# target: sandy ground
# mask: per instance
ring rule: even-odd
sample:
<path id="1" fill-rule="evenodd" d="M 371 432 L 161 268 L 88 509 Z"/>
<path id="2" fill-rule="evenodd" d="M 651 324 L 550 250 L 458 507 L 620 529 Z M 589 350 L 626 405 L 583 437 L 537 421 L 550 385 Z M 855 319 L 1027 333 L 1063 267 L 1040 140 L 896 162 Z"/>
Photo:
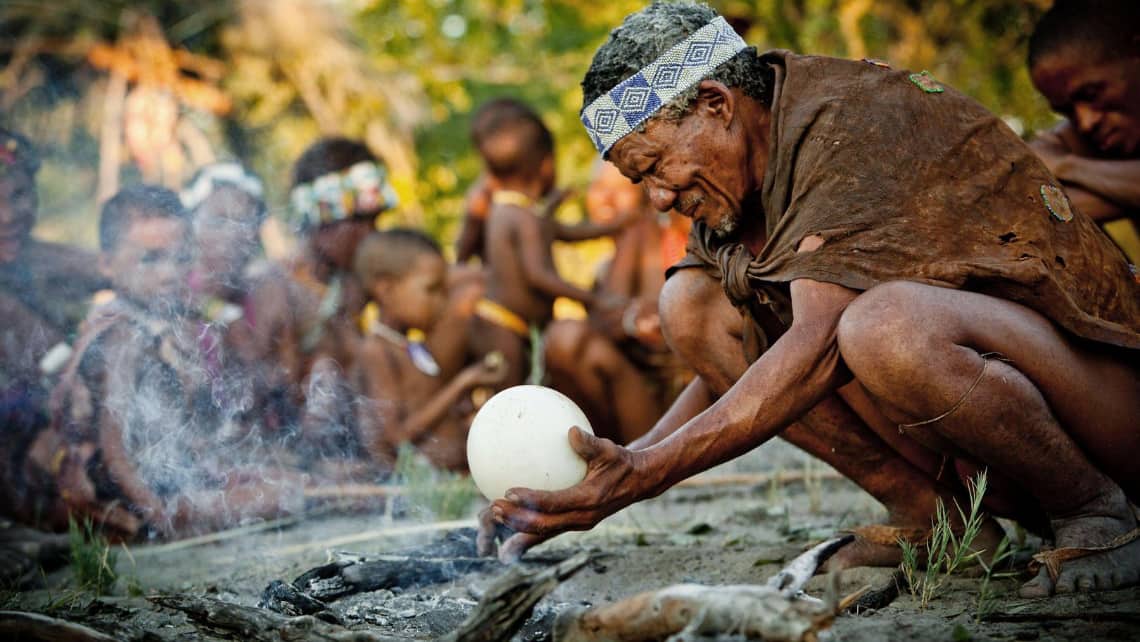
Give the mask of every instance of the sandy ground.
<path id="1" fill-rule="evenodd" d="M 599 559 L 560 586 L 539 604 L 530 623 L 516 639 L 545 640 L 552 615 L 572 605 L 605 603 L 639 592 L 684 582 L 707 584 L 762 583 L 807 546 L 843 528 L 883 519 L 883 509 L 847 481 L 825 478 L 815 490 L 801 482 L 679 488 L 615 515 L 591 532 L 565 535 L 534 551 L 552 556 L 587 549 L 597 551 Z M 466 520 L 440 525 L 422 516 L 394 516 L 389 512 L 363 515 L 324 515 L 222 541 L 189 547 L 135 546 L 118 554 L 119 581 L 111 595 L 98 597 L 73 589 L 71 571 L 64 569 L 46 577 L 48 590 L 0 593 L 0 608 L 35 611 L 86 624 L 121 639 L 176 640 L 242 639 L 241 635 L 197 624 L 180 612 L 159 607 L 145 597 L 164 594 L 202 595 L 253 607 L 271 580 L 289 580 L 345 551 L 372 556 L 423 544 L 473 522 Z M 982 598 L 978 577 L 953 577 L 925 610 L 907 593 L 875 612 L 841 616 L 830 630 L 831 639 L 848 641 L 897 640 L 1140 640 L 1140 589 L 1031 601 L 1016 598 L 1017 577 L 993 579 L 989 599 Z M 467 616 L 484 589 L 503 569 L 492 567 L 444 583 L 401 590 L 377 590 L 332 601 L 329 608 L 348 626 L 402 639 L 431 639 L 451 631 Z M 784 444 L 772 444 L 706 475 L 809 470 L 813 475 L 827 468 Z M 865 585 L 881 586 L 890 580 L 891 569 L 854 569 L 841 575 L 844 594 Z M 817 576 L 809 586 L 809 593 L 822 596 L 826 579 Z"/>

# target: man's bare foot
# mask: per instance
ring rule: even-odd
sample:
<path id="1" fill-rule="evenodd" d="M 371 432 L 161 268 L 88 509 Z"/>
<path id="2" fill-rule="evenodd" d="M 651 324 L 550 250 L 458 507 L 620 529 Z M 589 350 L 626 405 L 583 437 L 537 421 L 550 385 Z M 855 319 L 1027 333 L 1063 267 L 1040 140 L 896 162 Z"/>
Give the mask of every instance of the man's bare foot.
<path id="1" fill-rule="evenodd" d="M 1022 597 L 1045 597 L 1056 594 L 1116 589 L 1140 583 L 1140 539 L 1117 548 L 1093 553 L 1086 556 L 1063 561 L 1055 583 L 1051 578 L 1047 567 L 1043 566 L 1036 577 L 1023 585 L 1019 592 Z M 1073 516 L 1051 520 L 1057 549 L 1105 546 L 1115 538 L 1131 532 L 1137 527 L 1137 520 L 1122 491 L 1117 487 L 1106 497 L 1099 498 L 1084 507 Z"/>
<path id="2" fill-rule="evenodd" d="M 902 551 L 897 542 L 897 537 L 901 536 L 913 542 L 920 540 L 929 532 L 927 528 L 920 528 L 892 525 L 881 525 L 855 529 L 856 540 L 836 552 L 820 571 L 836 571 L 860 566 L 879 567 L 895 567 L 902 563 Z M 986 519 L 970 548 L 975 551 L 982 551 L 982 558 L 989 561 L 1005 534 L 1000 525 L 993 519 Z M 925 566 L 925 547 L 920 547 L 919 565 Z"/>

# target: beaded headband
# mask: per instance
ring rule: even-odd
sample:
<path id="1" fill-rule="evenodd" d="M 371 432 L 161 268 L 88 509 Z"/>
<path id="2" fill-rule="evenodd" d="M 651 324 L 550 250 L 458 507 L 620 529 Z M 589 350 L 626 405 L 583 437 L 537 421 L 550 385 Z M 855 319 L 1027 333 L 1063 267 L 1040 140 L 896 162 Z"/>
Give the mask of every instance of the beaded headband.
<path id="1" fill-rule="evenodd" d="M 580 117 L 595 146 L 604 157 L 614 144 L 633 131 L 675 97 L 697 83 L 748 46 L 723 18 L 718 17 L 672 47 L 657 59 L 598 98 L 582 110 Z"/>
<path id="2" fill-rule="evenodd" d="M 327 174 L 293 188 L 290 195 L 290 208 L 293 222 L 302 228 L 317 226 L 355 217 L 362 213 L 378 212 L 398 206 L 398 198 L 388 179 L 386 169 L 380 164 L 369 161 L 361 161 L 344 170 Z"/>
<path id="3" fill-rule="evenodd" d="M 227 185 L 238 189 L 259 201 L 264 199 L 264 187 L 261 179 L 247 170 L 244 166 L 239 163 L 226 161 L 211 164 L 201 168 L 188 185 L 180 192 L 180 199 L 184 207 L 189 211 L 196 209 L 203 202 L 220 186 Z"/>

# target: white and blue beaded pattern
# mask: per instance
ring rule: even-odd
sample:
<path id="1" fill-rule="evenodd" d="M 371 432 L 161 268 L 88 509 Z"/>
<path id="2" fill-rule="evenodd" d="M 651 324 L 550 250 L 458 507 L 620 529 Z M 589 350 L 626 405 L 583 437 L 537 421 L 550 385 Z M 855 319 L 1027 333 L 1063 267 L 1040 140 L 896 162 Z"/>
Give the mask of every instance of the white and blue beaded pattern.
<path id="1" fill-rule="evenodd" d="M 744 41 L 722 17 L 718 17 L 672 47 L 657 59 L 598 98 L 582 110 L 580 117 L 596 148 L 604 156 L 614 144 L 630 133 L 678 95 L 708 76 L 719 66 L 747 47 Z"/>

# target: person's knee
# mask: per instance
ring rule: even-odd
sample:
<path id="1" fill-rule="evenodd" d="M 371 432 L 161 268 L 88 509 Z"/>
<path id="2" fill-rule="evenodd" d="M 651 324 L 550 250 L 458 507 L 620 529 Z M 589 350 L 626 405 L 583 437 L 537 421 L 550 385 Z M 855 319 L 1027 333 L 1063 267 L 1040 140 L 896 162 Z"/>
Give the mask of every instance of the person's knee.
<path id="1" fill-rule="evenodd" d="M 572 369 L 582 353 L 588 340 L 590 330 L 585 322 L 570 320 L 558 320 L 549 324 L 544 334 L 544 347 L 545 359 L 548 367 Z"/>
<path id="2" fill-rule="evenodd" d="M 836 332 L 841 355 L 849 369 L 859 378 L 869 374 L 891 372 L 909 372 L 911 367 L 920 368 L 924 362 L 929 342 L 928 325 L 924 323 L 918 303 L 922 285 L 904 281 L 892 281 L 874 287 L 862 293 L 847 306 L 839 320 Z"/>
<path id="3" fill-rule="evenodd" d="M 663 333 L 670 348 L 688 362 L 692 356 L 700 353 L 707 344 L 710 330 L 709 324 L 715 321 L 723 311 L 720 306 L 716 306 L 717 298 L 725 298 L 719 284 L 697 268 L 676 271 L 666 282 L 659 297 L 659 309 Z"/>

